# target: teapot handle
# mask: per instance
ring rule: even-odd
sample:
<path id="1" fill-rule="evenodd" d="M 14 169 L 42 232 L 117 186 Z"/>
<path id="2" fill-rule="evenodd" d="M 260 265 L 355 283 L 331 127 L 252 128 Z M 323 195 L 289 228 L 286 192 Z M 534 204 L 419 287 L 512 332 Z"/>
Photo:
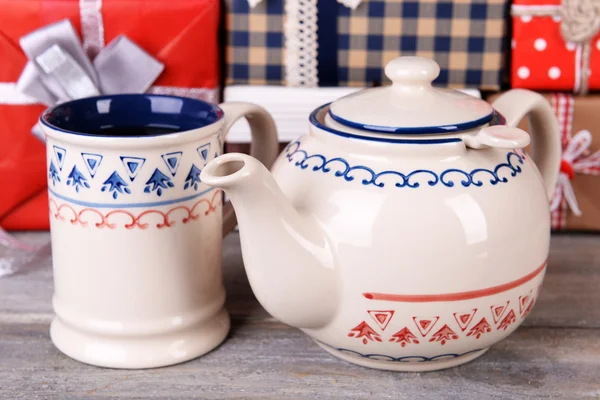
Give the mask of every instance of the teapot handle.
<path id="1" fill-rule="evenodd" d="M 559 173 L 562 151 L 558 121 L 551 106 L 545 98 L 539 94 L 525 89 L 513 89 L 500 96 L 491 106 L 505 117 L 507 126 L 516 127 L 523 117 L 527 116 L 529 121 L 529 128 L 532 138 L 532 156 L 542 176 L 548 197 L 551 200 L 555 188 Z"/>
<path id="2" fill-rule="evenodd" d="M 243 102 L 226 102 L 219 105 L 224 113 L 224 123 L 221 132 L 223 143 L 227 134 L 235 122 L 242 117 L 246 118 L 250 127 L 252 139 L 251 146 L 251 155 L 263 163 L 270 170 L 279 152 L 279 147 L 276 128 L 274 121 L 269 113 L 263 108 L 255 104 Z M 237 221 L 233 207 L 228 200 L 223 207 L 223 236 L 227 235 L 235 228 Z"/>

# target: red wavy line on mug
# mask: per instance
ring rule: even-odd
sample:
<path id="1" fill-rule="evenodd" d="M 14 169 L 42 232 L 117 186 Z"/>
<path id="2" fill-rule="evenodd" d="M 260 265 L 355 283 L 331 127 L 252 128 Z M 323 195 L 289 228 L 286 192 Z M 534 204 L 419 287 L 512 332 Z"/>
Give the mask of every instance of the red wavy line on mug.
<path id="1" fill-rule="evenodd" d="M 104 215 L 100 210 L 92 208 L 87 208 L 77 211 L 69 204 L 62 204 L 58 205 L 54 199 L 50 198 L 49 203 L 54 206 L 55 210 L 53 216 L 58 220 L 65 221 L 66 216 L 62 214 L 62 210 L 68 210 L 73 214 L 68 221 L 73 225 L 79 224 L 85 227 L 90 221 L 83 221 L 82 216 L 87 213 L 91 213 L 95 214 L 100 218 L 100 222 L 93 223 L 96 227 L 101 228 L 106 227 L 113 230 L 117 227 L 116 223 L 109 223 L 109 217 L 119 214 L 126 215 L 131 218 L 131 222 L 124 225 L 125 229 L 133 229 L 137 227 L 144 229 L 148 228 L 148 223 L 141 222 L 142 217 L 152 214 L 157 214 L 163 216 L 163 222 L 156 225 L 159 229 L 172 226 L 177 222 L 169 219 L 170 214 L 178 210 L 187 211 L 187 215 L 181 220 L 185 224 L 200 217 L 200 215 L 195 213 L 197 207 L 201 204 L 205 204 L 209 206 L 203 215 L 208 215 L 216 210 L 216 207 L 221 204 L 221 190 L 216 190 L 211 199 L 201 199 L 194 204 L 191 208 L 184 206 L 178 206 L 171 209 L 166 212 L 154 209 L 146 210 L 136 216 L 130 211 L 121 209 L 113 210 Z M 219 201 L 216 203 L 217 197 Z"/>
<path id="2" fill-rule="evenodd" d="M 543 264 L 532 272 L 516 280 L 500 285 L 478 290 L 453 293 L 422 295 L 407 295 L 397 294 L 375 293 L 363 293 L 364 297 L 370 300 L 378 300 L 398 302 L 431 302 L 467 300 L 496 294 L 510 290 L 519 286 L 533 279 L 545 270 L 547 263 L 547 259 Z"/>

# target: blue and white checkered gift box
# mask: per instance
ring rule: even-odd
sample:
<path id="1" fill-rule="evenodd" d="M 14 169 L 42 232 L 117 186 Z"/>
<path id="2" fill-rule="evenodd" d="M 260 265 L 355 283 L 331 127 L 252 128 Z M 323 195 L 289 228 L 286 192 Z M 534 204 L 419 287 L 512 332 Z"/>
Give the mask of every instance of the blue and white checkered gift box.
<path id="1" fill-rule="evenodd" d="M 488 90 L 499 90 L 502 76 L 509 0 L 365 0 L 354 10 L 332 0 L 318 0 L 318 65 L 319 85 L 364 86 L 386 83 L 383 67 L 390 60 L 402 55 L 417 55 L 435 59 L 441 65 L 441 73 L 435 83 L 442 86 L 459 87 L 470 87 Z M 226 0 L 227 55 L 227 84 L 269 84 L 286 85 L 284 26 L 286 19 L 284 0 L 264 0 L 251 9 L 246 0 Z"/>

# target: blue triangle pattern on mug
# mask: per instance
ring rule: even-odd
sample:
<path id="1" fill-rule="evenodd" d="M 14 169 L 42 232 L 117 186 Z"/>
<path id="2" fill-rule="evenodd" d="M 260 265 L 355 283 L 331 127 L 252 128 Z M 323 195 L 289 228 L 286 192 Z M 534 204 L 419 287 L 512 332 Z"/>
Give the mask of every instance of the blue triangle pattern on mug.
<path id="1" fill-rule="evenodd" d="M 81 155 L 84 161 L 84 164 L 88 170 L 92 178 L 94 177 L 103 158 L 103 156 L 99 154 L 82 152 Z"/>
<path id="2" fill-rule="evenodd" d="M 53 146 L 55 157 L 59 168 L 62 172 L 63 165 L 66 158 L 66 149 L 63 148 L 55 145 Z"/>
<path id="3" fill-rule="evenodd" d="M 173 152 L 164 154 L 161 156 L 167 167 L 173 176 L 175 176 L 181 160 L 182 154 L 181 150 L 178 152 Z"/>
<path id="4" fill-rule="evenodd" d="M 198 147 L 197 150 L 199 154 L 202 158 L 206 162 L 209 154 L 211 144 L 210 142 Z"/>
<path id="5" fill-rule="evenodd" d="M 146 158 L 126 156 L 121 156 L 120 158 L 130 179 L 131 179 L 132 183 L 136 177 L 141 170 L 146 160 Z"/>

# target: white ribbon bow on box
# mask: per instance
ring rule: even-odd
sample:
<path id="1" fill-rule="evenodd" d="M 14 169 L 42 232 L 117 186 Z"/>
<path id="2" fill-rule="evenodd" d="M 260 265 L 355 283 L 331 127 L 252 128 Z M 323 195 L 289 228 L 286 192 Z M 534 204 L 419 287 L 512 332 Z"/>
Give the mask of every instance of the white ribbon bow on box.
<path id="1" fill-rule="evenodd" d="M 30 61 L 26 65 L 17 83 L 17 89 L 23 93 L 36 99 L 42 103 L 49 106 L 76 99 L 104 94 L 129 93 L 142 93 L 147 91 L 163 70 L 165 66 L 146 52 L 125 36 L 121 35 L 99 51 L 92 62 L 87 55 L 70 21 L 66 19 L 31 32 L 20 39 L 20 45 Z M 36 124 L 32 131 L 39 139 L 44 140 L 43 134 Z"/>
<path id="2" fill-rule="evenodd" d="M 576 173 L 585 174 L 600 175 L 600 150 L 595 152 L 589 156 L 585 156 L 592 142 L 592 134 L 587 130 L 580 131 L 571 138 L 563 152 L 560 174 L 555 191 L 552 198 L 550 207 L 552 211 L 558 210 L 562 201 L 563 197 L 575 216 L 582 216 L 571 182 Z"/>

